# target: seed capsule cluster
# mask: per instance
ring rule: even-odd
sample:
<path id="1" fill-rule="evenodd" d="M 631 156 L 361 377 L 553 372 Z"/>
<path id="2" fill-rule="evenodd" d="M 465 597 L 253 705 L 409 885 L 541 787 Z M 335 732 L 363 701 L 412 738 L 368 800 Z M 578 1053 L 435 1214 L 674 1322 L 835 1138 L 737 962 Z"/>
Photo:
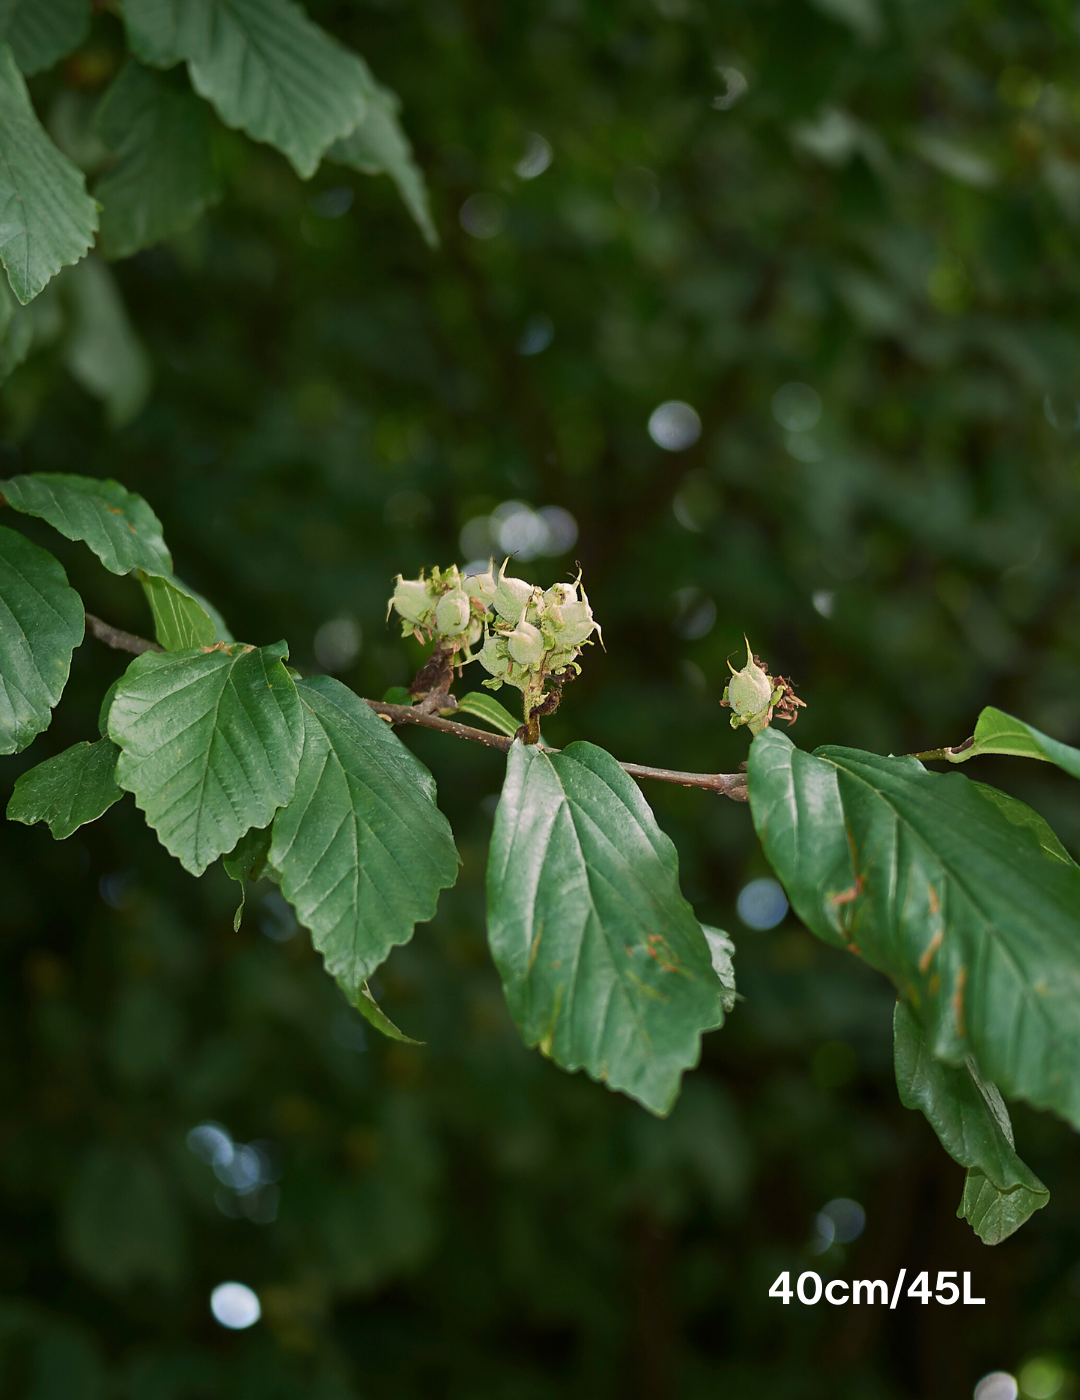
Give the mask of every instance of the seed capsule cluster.
<path id="1" fill-rule="evenodd" d="M 421 641 L 434 641 L 448 648 L 452 665 L 460 665 L 472 659 L 470 649 L 483 638 L 489 601 L 475 577 L 464 578 L 455 564 L 445 569 L 434 568 L 428 578 L 423 571 L 418 579 L 408 580 L 399 575 L 388 607 L 401 617 L 403 637 L 414 636 Z"/>
<path id="2" fill-rule="evenodd" d="M 490 676 L 482 684 L 494 690 L 507 683 L 522 691 L 526 719 L 542 705 L 548 680 L 564 680 L 579 670 L 576 660 L 582 648 L 600 631 L 581 583 L 556 583 L 546 590 L 506 574 L 506 560 L 496 576 L 493 566 L 483 573 L 462 577 L 456 565 L 410 581 L 398 576 L 391 606 L 402 619 L 403 633 L 453 649 L 453 664 L 458 666 L 477 659 Z"/>

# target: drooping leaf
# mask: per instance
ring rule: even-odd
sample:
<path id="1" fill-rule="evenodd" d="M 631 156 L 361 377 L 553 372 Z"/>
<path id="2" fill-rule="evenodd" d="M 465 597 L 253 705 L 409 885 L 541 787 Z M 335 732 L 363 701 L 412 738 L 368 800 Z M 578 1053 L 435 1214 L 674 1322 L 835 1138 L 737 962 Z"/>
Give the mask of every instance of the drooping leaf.
<path id="1" fill-rule="evenodd" d="M 575 743 L 559 754 L 515 743 L 509 753 L 507 777 L 496 815 L 488 869 L 488 936 L 511 1011 L 528 1046 L 536 1045 L 564 1069 L 581 1069 L 662 1115 L 673 1106 L 682 1071 L 697 1063 L 702 1032 L 723 1024 L 725 992 L 715 971 L 706 937 L 679 889 L 677 854 L 635 785 L 611 756 L 589 743 Z"/>
<path id="2" fill-rule="evenodd" d="M 194 91 L 212 103 L 224 123 L 282 151 L 304 179 L 312 174 L 330 144 L 356 127 L 366 112 L 367 76 L 358 56 L 348 51 L 309 19 L 303 9 L 290 0 L 121 0 L 131 50 L 145 63 L 164 68 L 186 59 Z"/>
<path id="3" fill-rule="evenodd" d="M 218 639 L 215 623 L 205 609 L 176 578 L 150 575 L 140 571 L 140 580 L 154 619 L 156 640 L 167 651 L 177 651 L 212 645 Z"/>
<path id="4" fill-rule="evenodd" d="M 497 701 L 488 692 L 470 692 L 458 701 L 457 711 L 466 714 L 473 715 L 485 721 L 491 728 L 508 737 L 513 738 L 521 726 L 521 721 L 516 719 Z"/>
<path id="5" fill-rule="evenodd" d="M 1019 822 L 1016 799 L 1001 801 L 958 773 L 930 773 L 914 758 L 885 758 L 851 749 L 825 748 L 812 755 L 797 750 L 787 737 L 769 728 L 754 739 L 749 760 L 749 792 L 754 821 L 766 853 L 799 917 L 824 941 L 853 949 L 892 980 L 921 1023 L 932 1056 L 958 1066 L 972 1053 L 984 1073 L 1005 1095 L 1053 1109 L 1080 1128 L 1080 866 L 1047 846 L 1035 814 Z"/>
<path id="6" fill-rule="evenodd" d="M 19 69 L 27 76 L 46 70 L 80 46 L 89 32 L 91 14 L 90 0 L 4 0 L 0 5 L 0 39 L 10 45 Z"/>
<path id="7" fill-rule="evenodd" d="M 221 613 L 215 605 L 203 595 L 188 585 L 183 583 L 174 576 L 174 580 L 185 592 L 192 599 L 201 607 L 214 624 L 216 641 L 232 642 L 236 640 Z"/>
<path id="8" fill-rule="evenodd" d="M 55 146 L 39 122 L 31 104 L 25 82 L 8 44 L 0 44 L 0 255 L 13 292 L 22 305 L 31 301 L 63 266 L 78 262 L 88 250 L 98 225 L 96 206 L 86 191 L 83 174 Z"/>
<path id="9" fill-rule="evenodd" d="M 64 569 L 54 557 L 13 530 L 0 526 L 0 753 L 19 752 L 50 724 L 52 709 L 61 697 L 69 674 L 72 653 L 84 635 L 84 609 L 79 595 L 68 584 Z"/>
<path id="10" fill-rule="evenodd" d="M 359 123 L 345 136 L 334 142 L 327 152 L 327 158 L 369 175 L 387 173 L 393 180 L 404 203 L 430 246 L 438 246 L 438 236 L 431 216 L 428 194 L 422 173 L 414 159 L 411 146 L 399 121 L 400 99 L 391 90 L 376 82 L 364 66 L 368 82 L 366 111 Z"/>
<path id="11" fill-rule="evenodd" d="M 147 653 L 136 658 L 122 678 L 109 711 L 109 736 L 122 749 L 116 775 L 119 786 L 129 791 L 166 848 L 197 876 L 222 853 L 232 850 L 249 828 L 267 826 L 277 808 L 289 802 L 294 792 L 303 734 L 296 687 L 281 660 L 288 654 L 285 642 L 262 648 L 224 644 L 211 650 L 169 653 Z"/>
<path id="12" fill-rule="evenodd" d="M 459 861 L 449 825 L 435 803 L 435 784 L 429 772 L 365 703 L 335 679 L 323 676 L 297 683 L 304 719 L 304 746 L 294 799 L 275 818 L 269 860 L 300 922 L 309 929 L 330 973 L 355 1002 L 363 983 L 394 947 L 409 940 L 415 924 L 434 916 L 439 891 L 454 884 Z"/>
<path id="13" fill-rule="evenodd" d="M 253 828 L 241 837 L 234 850 L 223 857 L 223 864 L 227 874 L 240 885 L 240 901 L 234 916 L 234 931 L 239 931 L 246 902 L 247 883 L 257 881 L 267 870 L 267 860 L 271 838 L 271 827 Z"/>
<path id="14" fill-rule="evenodd" d="M 30 825 L 42 821 L 46 822 L 55 840 L 64 840 L 81 826 L 97 819 L 124 795 L 114 780 L 118 750 L 107 737 L 94 742 L 82 742 L 39 764 L 17 778 L 7 810 L 7 818 Z"/>
<path id="15" fill-rule="evenodd" d="M 105 94 L 94 120 L 97 134 L 116 155 L 116 165 L 98 180 L 93 193 L 102 207 L 98 245 L 105 258 L 123 258 L 190 226 L 219 194 L 212 156 L 209 110 L 200 99 L 171 79 L 129 60 Z"/>
<path id="16" fill-rule="evenodd" d="M 734 960 L 735 946 L 730 936 L 722 930 L 702 924 L 702 931 L 708 944 L 713 968 L 722 988 L 722 1005 L 725 1012 L 732 1011 L 738 998 L 735 979 Z"/>
<path id="17" fill-rule="evenodd" d="M 1073 777 L 1080 778 L 1080 750 L 1053 739 L 1025 722 L 992 707 L 986 707 L 980 714 L 970 746 L 941 751 L 942 756 L 957 765 L 971 758 L 986 755 L 1011 755 L 1047 761 L 1055 764 Z"/>
<path id="18" fill-rule="evenodd" d="M 152 375 L 149 356 L 134 330 L 111 272 L 99 258 L 91 254 L 67 274 L 62 285 L 71 302 L 73 322 L 65 353 L 65 363 L 70 373 L 84 389 L 104 403 L 110 427 L 120 427 L 130 421 L 142 407 L 150 390 Z"/>
<path id="19" fill-rule="evenodd" d="M 139 568 L 150 575 L 171 576 L 172 564 L 162 536 L 161 523 L 144 499 L 110 479 L 102 480 L 69 474 L 37 473 L 0 480 L 0 493 L 13 509 L 44 520 L 68 539 L 85 542 L 110 572 L 123 575 Z"/>
<path id="20" fill-rule="evenodd" d="M 26 358 L 31 348 L 34 332 L 32 313 L 17 302 L 6 280 L 0 277 L 0 381 L 6 379 Z"/>
<path id="21" fill-rule="evenodd" d="M 930 1054 L 917 1018 L 903 1002 L 897 1002 L 894 1017 L 894 1047 L 896 1076 L 900 1100 L 907 1108 L 919 1110 L 926 1116 L 946 1151 L 968 1171 L 958 1216 L 967 1219 L 986 1244 L 1001 1243 L 1050 1199 L 1046 1187 L 1017 1156 L 1009 1114 L 996 1088 L 984 1079 L 971 1056 L 960 1066 L 945 1065 Z"/>
<path id="22" fill-rule="evenodd" d="M 351 993 L 339 980 L 339 984 L 352 1004 L 370 1024 L 390 1039 L 410 1045 L 420 1046 L 426 1043 L 408 1036 L 397 1027 L 380 1007 L 372 994 L 366 981 L 361 984 L 355 993 Z"/>

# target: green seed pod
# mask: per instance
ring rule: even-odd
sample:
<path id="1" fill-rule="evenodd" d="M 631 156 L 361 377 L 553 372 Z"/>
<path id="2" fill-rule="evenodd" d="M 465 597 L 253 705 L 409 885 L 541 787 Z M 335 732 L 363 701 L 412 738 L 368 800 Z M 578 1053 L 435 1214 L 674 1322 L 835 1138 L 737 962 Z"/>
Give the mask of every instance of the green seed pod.
<path id="1" fill-rule="evenodd" d="M 399 574 L 391 601 L 391 605 L 405 621 L 415 624 L 420 624 L 430 619 L 433 602 L 429 583 L 422 578 L 418 580 L 406 580 Z"/>
<path id="2" fill-rule="evenodd" d="M 469 596 L 481 602 L 486 606 L 490 605 L 494 598 L 497 585 L 491 565 L 485 573 L 471 575 L 464 580 L 464 587 Z"/>
<path id="3" fill-rule="evenodd" d="M 508 652 L 511 658 L 520 665 L 529 666 L 538 663 L 543 656 L 545 649 L 544 639 L 540 630 L 528 622 L 521 622 L 515 630 L 508 634 L 506 639 Z"/>
<path id="4" fill-rule="evenodd" d="M 534 593 L 534 587 L 523 580 L 506 577 L 504 562 L 493 597 L 494 608 L 501 618 L 516 626 L 522 619 Z"/>
<path id="5" fill-rule="evenodd" d="M 459 586 L 444 594 L 439 600 L 435 609 L 435 624 L 438 631 L 444 637 L 457 636 L 469 627 L 471 612 L 469 595 Z"/>
<path id="6" fill-rule="evenodd" d="M 557 609 L 548 609 L 549 625 L 558 639 L 560 645 L 566 647 L 579 646 L 587 640 L 596 628 L 591 609 L 587 601 L 574 601 L 566 603 Z"/>
<path id="7" fill-rule="evenodd" d="M 743 669 L 737 672 L 728 663 L 732 673 L 727 689 L 727 698 L 735 715 L 744 719 L 768 710 L 773 687 L 770 677 L 754 660 L 748 644 L 747 660 Z"/>
<path id="8" fill-rule="evenodd" d="M 509 672 L 511 663 L 506 653 L 505 643 L 500 644 L 502 639 L 490 633 L 477 657 L 481 664 L 492 676 L 502 679 L 506 677 Z"/>

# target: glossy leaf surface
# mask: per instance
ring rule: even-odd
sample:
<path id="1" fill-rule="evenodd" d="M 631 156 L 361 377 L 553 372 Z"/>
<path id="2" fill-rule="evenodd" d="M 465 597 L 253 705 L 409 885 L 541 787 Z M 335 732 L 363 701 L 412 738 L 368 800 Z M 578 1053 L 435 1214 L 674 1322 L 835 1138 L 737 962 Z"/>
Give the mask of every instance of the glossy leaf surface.
<path id="1" fill-rule="evenodd" d="M 458 700 L 457 712 L 483 719 L 493 730 L 513 739 L 521 725 L 521 721 L 517 719 L 489 693 L 481 691 L 468 693 Z"/>
<path id="2" fill-rule="evenodd" d="M 995 1086 L 984 1080 L 972 1058 L 960 1066 L 945 1065 L 930 1054 L 917 1018 L 903 1002 L 897 1002 L 894 1017 L 894 1053 L 899 1097 L 906 1108 L 920 1110 L 930 1123 L 947 1153 L 968 1170 L 958 1216 L 968 1219 L 978 1235 L 988 1244 L 1000 1243 L 1050 1200 L 1046 1187 L 1017 1156 L 1009 1114 Z"/>
<path id="3" fill-rule="evenodd" d="M 19 752 L 50 724 L 52 709 L 60 698 L 68 678 L 72 653 L 84 635 L 84 609 L 79 595 L 69 585 L 61 564 L 50 554 L 6 526 L 0 528 L 0 753 Z"/>
<path id="4" fill-rule="evenodd" d="M 217 629 L 213 620 L 199 601 L 176 579 L 140 573 L 140 579 L 154 619 L 156 640 L 168 651 L 176 651 L 212 645 L 217 638 Z"/>
<path id="5" fill-rule="evenodd" d="M 873 966 L 888 974 L 918 1018 L 933 1056 L 961 1066 L 970 1053 L 1003 1094 L 1056 1110 L 1077 1127 L 1080 1117 L 1080 869 L 1062 850 L 1048 848 L 1038 815 L 1001 793 L 993 796 L 958 773 L 929 773 L 913 758 L 885 758 L 851 749 L 824 748 L 812 755 L 798 750 L 787 737 L 767 728 L 751 745 L 749 789 L 754 821 L 768 857 L 800 918 L 825 942 L 855 950 Z"/>
<path id="6" fill-rule="evenodd" d="M 171 575 L 172 565 L 157 516 L 145 501 L 116 482 L 66 474 L 38 473 L 16 476 L 0 482 L 0 493 L 15 510 L 43 519 L 68 539 L 85 542 L 110 572 L 123 575 L 137 569 L 153 575 Z"/>
<path id="7" fill-rule="evenodd" d="M 7 818 L 29 824 L 46 822 L 55 840 L 64 840 L 80 827 L 97 819 L 124 795 L 114 780 L 119 750 L 107 737 L 94 742 L 82 742 L 39 764 L 18 778 L 7 811 Z"/>
<path id="8" fill-rule="evenodd" d="M 329 144 L 353 129 L 365 116 L 368 81 L 361 61 L 310 20 L 303 9 L 289 0 L 123 0 L 122 9 L 132 50 L 145 63 L 166 68 L 186 59 L 194 90 L 213 104 L 223 122 L 281 150 L 303 178 L 312 175 Z"/>
<path id="9" fill-rule="evenodd" d="M 1080 750 L 1053 739 L 1024 721 L 992 707 L 987 707 L 981 713 L 977 722 L 972 743 L 969 747 L 947 752 L 948 760 L 955 764 L 962 763 L 973 757 L 988 755 L 1011 755 L 1047 761 L 1055 764 L 1074 777 L 1080 778 Z"/>
<path id="10" fill-rule="evenodd" d="M 455 883 L 459 861 L 449 825 L 436 805 L 435 783 L 428 771 L 364 702 L 330 676 L 297 683 L 303 713 L 304 744 L 294 799 L 275 819 L 269 859 L 285 894 L 323 956 L 328 970 L 355 1002 L 363 983 L 394 946 L 408 941 L 416 923 L 434 916 L 439 891 Z"/>
<path id="11" fill-rule="evenodd" d="M 0 43 L 0 256 L 14 294 L 23 305 L 31 301 L 63 266 L 78 262 L 88 250 L 98 225 L 96 205 L 86 192 L 83 175 L 49 138 L 32 107 L 26 85 L 9 45 Z"/>
<path id="12" fill-rule="evenodd" d="M 213 650 L 143 654 L 131 664 L 118 686 L 109 711 L 109 735 L 122 750 L 117 769 L 117 784 L 130 792 L 167 849 L 193 874 L 199 874 L 222 853 L 232 850 L 249 828 L 267 826 L 276 809 L 292 799 L 302 745 L 302 722 L 296 688 L 281 660 L 288 654 L 284 642 L 262 648 L 223 645 Z"/>
<path id="13" fill-rule="evenodd" d="M 673 1105 L 682 1072 L 698 1062 L 702 1032 L 722 1025 L 725 993 L 712 962 L 707 938 L 679 889 L 677 854 L 633 782 L 610 755 L 589 743 L 574 743 L 558 755 L 515 742 L 509 754 L 506 781 L 496 815 L 487 880 L 489 941 L 513 1015 L 524 1038 L 566 1069 L 581 1069 L 662 1115 Z"/>
<path id="14" fill-rule="evenodd" d="M 405 1034 L 394 1024 L 378 1004 L 371 992 L 366 981 L 358 989 L 355 994 L 351 994 L 343 987 L 352 1004 L 369 1023 L 382 1034 L 400 1043 L 419 1046 L 425 1043 Z"/>

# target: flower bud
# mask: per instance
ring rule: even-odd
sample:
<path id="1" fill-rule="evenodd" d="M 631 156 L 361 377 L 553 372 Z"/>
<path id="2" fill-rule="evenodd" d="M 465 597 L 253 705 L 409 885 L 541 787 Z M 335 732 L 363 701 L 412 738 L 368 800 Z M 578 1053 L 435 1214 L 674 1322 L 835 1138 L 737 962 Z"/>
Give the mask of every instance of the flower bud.
<path id="1" fill-rule="evenodd" d="M 456 636 L 466 630 L 469 625 L 471 612 L 469 595 L 459 586 L 444 594 L 439 600 L 435 609 L 435 624 L 438 631 L 444 637 Z"/>
<path id="2" fill-rule="evenodd" d="M 545 652 L 545 642 L 540 630 L 528 622 L 521 622 L 515 630 L 508 634 L 506 640 L 508 652 L 512 660 L 520 665 L 527 666 L 539 662 Z"/>
<path id="3" fill-rule="evenodd" d="M 429 584 L 424 580 L 405 580 L 399 573 L 391 602 L 392 606 L 404 620 L 418 625 L 429 618 L 432 608 L 432 600 Z"/>

